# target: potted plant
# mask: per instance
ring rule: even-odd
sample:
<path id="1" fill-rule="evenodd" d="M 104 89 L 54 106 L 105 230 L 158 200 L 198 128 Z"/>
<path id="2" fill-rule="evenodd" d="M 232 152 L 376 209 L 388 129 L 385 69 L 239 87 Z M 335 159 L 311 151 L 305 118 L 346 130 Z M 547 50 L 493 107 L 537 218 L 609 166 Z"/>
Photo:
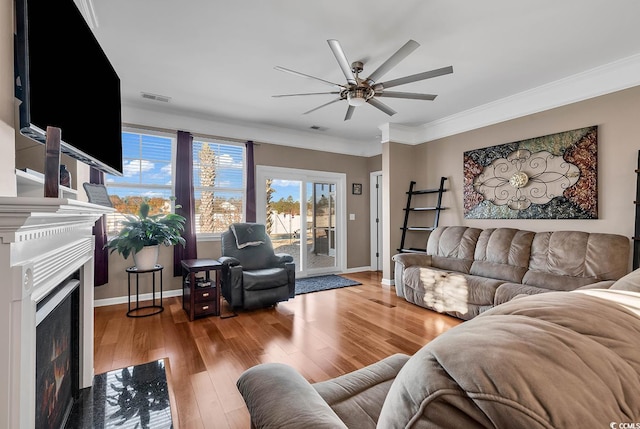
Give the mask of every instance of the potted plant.
<path id="1" fill-rule="evenodd" d="M 157 262 L 160 243 L 166 246 L 180 244 L 185 247 L 186 241 L 181 235 L 186 219 L 182 216 L 174 213 L 166 214 L 149 215 L 150 205 L 146 202 L 142 202 L 136 215 L 125 215 L 126 220 L 122 222 L 123 228 L 117 236 L 109 240 L 105 247 L 111 249 L 111 253 L 117 251 L 126 259 L 132 252 L 135 266 L 139 270 L 149 270 L 154 268 Z"/>

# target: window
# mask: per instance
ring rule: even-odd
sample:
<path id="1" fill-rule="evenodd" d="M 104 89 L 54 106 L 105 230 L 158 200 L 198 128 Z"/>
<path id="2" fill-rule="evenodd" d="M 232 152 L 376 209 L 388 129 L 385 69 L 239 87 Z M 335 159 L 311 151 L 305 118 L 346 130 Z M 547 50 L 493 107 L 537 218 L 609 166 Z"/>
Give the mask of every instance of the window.
<path id="1" fill-rule="evenodd" d="M 225 231 L 231 223 L 242 222 L 244 218 L 245 184 L 246 180 L 245 171 L 245 145 L 213 141 L 193 141 L 193 160 L 194 170 L 193 174 L 194 188 L 196 234 L 218 234 Z"/>
<path id="2" fill-rule="evenodd" d="M 105 175 L 105 181 L 114 207 L 119 212 L 108 216 L 107 221 L 107 232 L 109 236 L 117 234 L 121 228 L 120 223 L 124 218 L 124 214 L 136 214 L 140 204 L 145 198 L 151 207 L 150 214 L 167 213 L 171 211 L 171 197 L 174 193 L 173 188 L 172 174 L 174 138 L 165 136 L 126 132 L 122 132 L 123 158 L 123 176 Z"/>
<path id="3" fill-rule="evenodd" d="M 108 216 L 107 231 L 108 236 L 116 235 L 121 229 L 120 222 L 125 219 L 125 214 L 136 214 L 141 201 L 147 200 L 151 207 L 151 214 L 166 213 L 172 211 L 173 179 L 176 137 L 171 136 L 129 132 L 123 132 L 123 176 L 105 175 L 106 184 L 113 204 L 118 212 Z M 245 145 L 228 142 L 193 140 L 193 167 L 196 233 L 202 236 L 218 234 L 226 230 L 232 222 L 243 222 L 246 183 L 245 166 Z"/>

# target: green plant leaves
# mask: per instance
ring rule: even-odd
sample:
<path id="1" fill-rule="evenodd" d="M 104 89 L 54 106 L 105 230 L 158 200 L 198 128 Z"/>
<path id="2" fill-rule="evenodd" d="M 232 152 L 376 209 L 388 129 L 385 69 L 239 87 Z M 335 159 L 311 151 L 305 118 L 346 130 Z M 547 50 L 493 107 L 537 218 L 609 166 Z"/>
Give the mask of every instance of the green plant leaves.
<path id="1" fill-rule="evenodd" d="M 184 224 L 186 220 L 183 216 L 174 213 L 166 214 L 161 214 L 149 216 L 149 205 L 146 203 L 141 203 L 137 216 L 129 215 L 125 215 L 126 220 L 122 222 L 123 227 L 119 234 L 108 242 L 104 247 L 110 249 L 112 254 L 115 250 L 119 253 L 126 259 L 131 253 L 135 253 L 141 250 L 144 246 L 157 245 L 162 244 L 167 246 L 179 244 L 185 246 L 187 241 L 180 235 L 184 229 Z"/>

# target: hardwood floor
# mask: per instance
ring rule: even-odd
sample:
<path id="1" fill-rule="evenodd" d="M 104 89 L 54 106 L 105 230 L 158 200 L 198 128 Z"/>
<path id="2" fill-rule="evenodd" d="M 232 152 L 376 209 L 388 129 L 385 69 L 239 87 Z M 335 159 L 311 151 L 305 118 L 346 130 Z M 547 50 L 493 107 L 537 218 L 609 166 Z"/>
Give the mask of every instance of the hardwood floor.
<path id="1" fill-rule="evenodd" d="M 365 366 L 397 352 L 412 354 L 432 339 L 461 322 L 454 318 L 426 310 L 397 297 L 394 288 L 381 285 L 381 275 L 377 271 L 344 275 L 364 285 L 300 295 L 273 308 L 239 313 L 237 317 L 229 318 L 209 317 L 190 322 L 182 308 L 181 297 L 164 299 L 165 311 L 159 315 L 136 319 L 126 318 L 126 304 L 95 308 L 95 353 L 94 368 L 96 374 L 165 357 L 172 396 L 174 427 L 182 429 L 201 428 L 250 428 L 248 412 L 235 384 L 240 374 L 249 367 L 265 362 L 283 362 L 295 367 L 304 377 L 313 382 L 335 377 Z M 223 305 L 223 315 L 230 310 Z"/>

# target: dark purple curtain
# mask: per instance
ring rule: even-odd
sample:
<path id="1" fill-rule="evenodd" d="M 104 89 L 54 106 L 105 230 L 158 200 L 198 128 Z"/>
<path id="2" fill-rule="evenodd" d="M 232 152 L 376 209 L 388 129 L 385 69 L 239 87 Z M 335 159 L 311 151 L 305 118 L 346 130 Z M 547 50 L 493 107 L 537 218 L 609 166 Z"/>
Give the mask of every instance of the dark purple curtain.
<path id="1" fill-rule="evenodd" d="M 254 141 L 246 141 L 246 164 L 247 178 L 246 201 L 246 222 L 256 222 L 256 204 L 255 181 L 254 149 Z"/>
<path id="2" fill-rule="evenodd" d="M 106 215 L 104 215 L 99 219 L 97 220 L 93 228 L 93 233 L 95 238 L 94 261 L 94 286 L 100 286 L 108 283 L 108 276 L 109 250 L 104 248 L 107 241 Z M 104 184 L 104 173 L 92 167 L 90 170 L 90 183 L 97 184 Z"/>
<path id="3" fill-rule="evenodd" d="M 186 218 L 185 227 L 182 235 L 186 241 L 186 247 L 178 245 L 174 246 L 174 277 L 182 275 L 181 261 L 187 259 L 197 259 L 197 247 L 195 227 L 195 208 L 193 186 L 193 152 L 192 145 L 193 137 L 189 132 L 181 131 L 177 131 L 176 178 L 175 188 L 176 206 L 178 206 L 175 211 Z"/>

